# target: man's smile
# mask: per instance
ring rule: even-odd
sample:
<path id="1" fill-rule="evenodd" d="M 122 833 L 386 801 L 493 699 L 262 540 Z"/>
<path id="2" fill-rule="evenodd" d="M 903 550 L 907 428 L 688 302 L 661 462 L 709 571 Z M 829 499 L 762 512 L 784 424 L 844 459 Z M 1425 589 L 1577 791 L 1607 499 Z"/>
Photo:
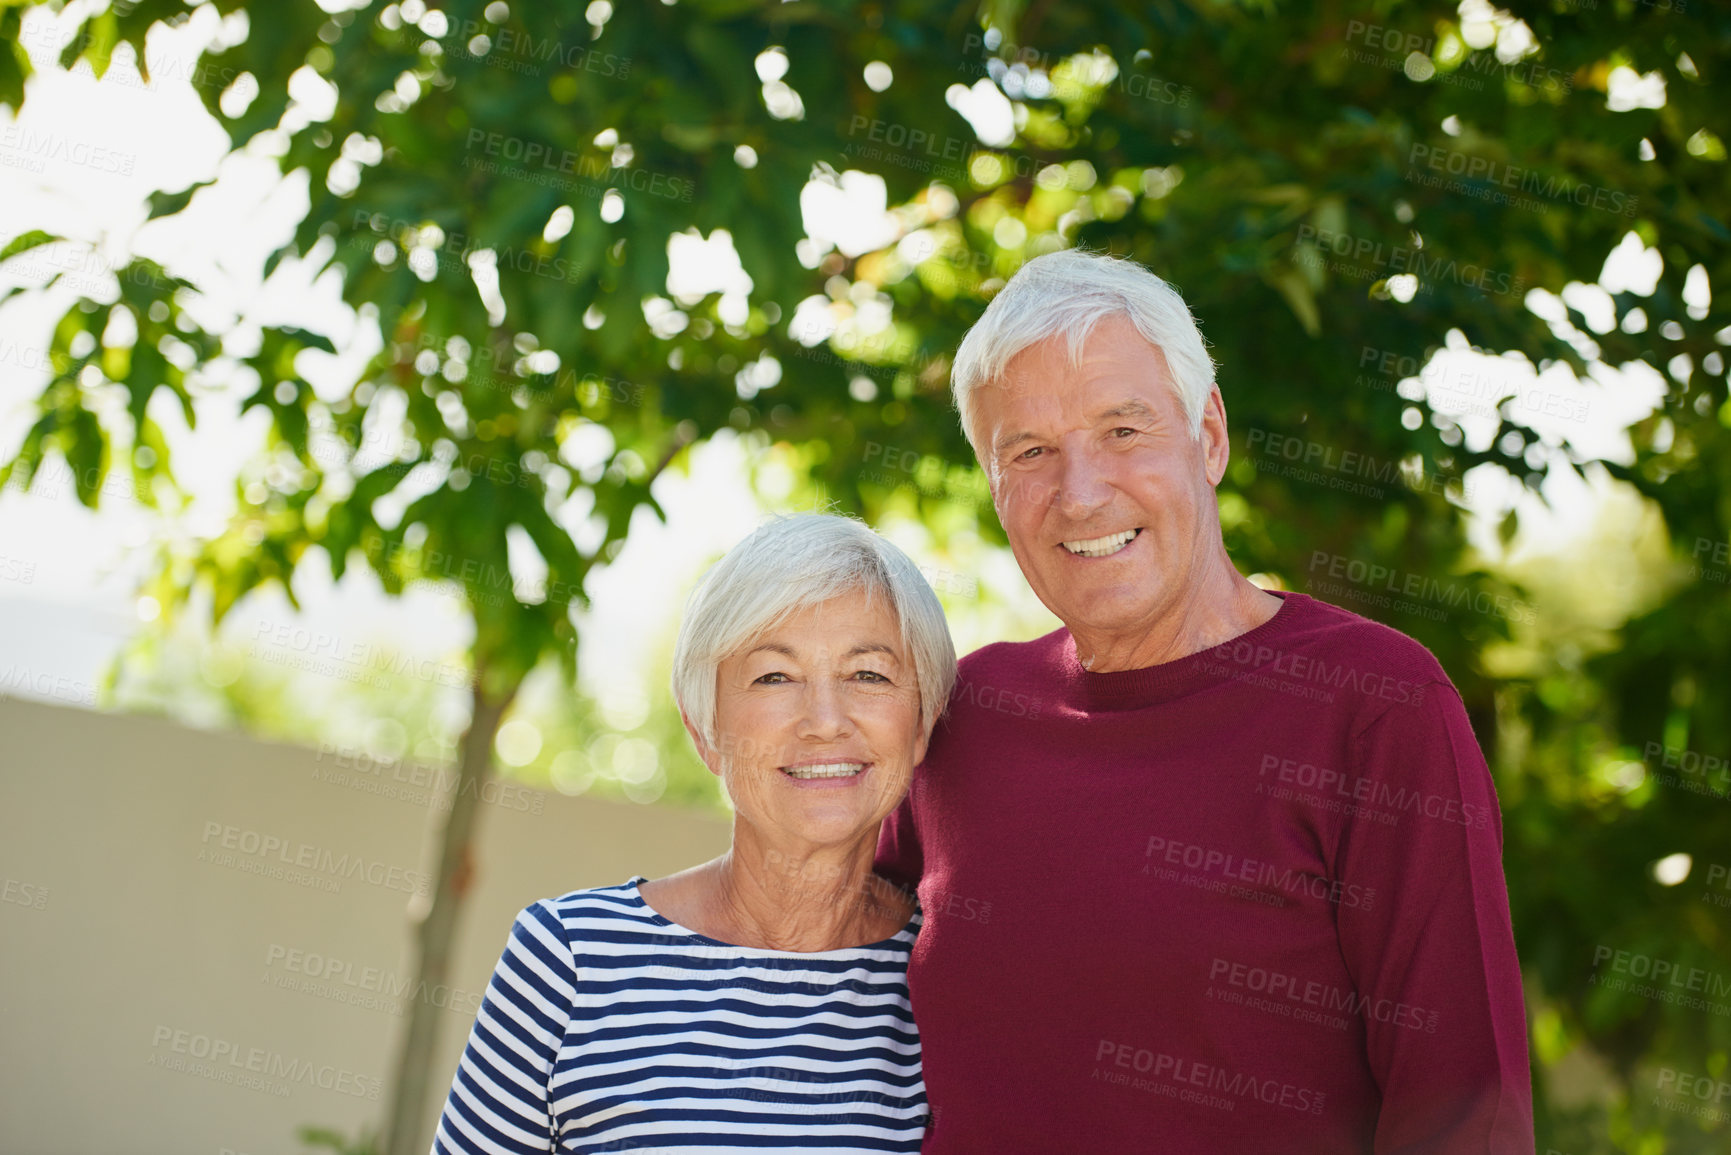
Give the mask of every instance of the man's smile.
<path id="1" fill-rule="evenodd" d="M 1064 549 L 1074 555 L 1090 558 L 1103 558 L 1116 554 L 1122 550 L 1142 532 L 1141 526 L 1116 533 L 1093 538 L 1065 541 L 1061 543 Z"/>

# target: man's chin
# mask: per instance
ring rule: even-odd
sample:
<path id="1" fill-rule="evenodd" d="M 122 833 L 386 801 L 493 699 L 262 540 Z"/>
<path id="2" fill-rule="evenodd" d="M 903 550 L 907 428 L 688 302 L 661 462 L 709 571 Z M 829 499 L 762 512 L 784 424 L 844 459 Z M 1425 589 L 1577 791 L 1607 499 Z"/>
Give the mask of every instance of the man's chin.
<path id="1" fill-rule="evenodd" d="M 1148 623 L 1157 617 L 1158 600 L 1150 597 L 1147 588 L 1106 588 L 1092 593 L 1074 583 L 1063 591 L 1062 598 L 1042 599 L 1047 608 L 1064 623 L 1071 633 L 1108 637 L 1145 631 Z"/>

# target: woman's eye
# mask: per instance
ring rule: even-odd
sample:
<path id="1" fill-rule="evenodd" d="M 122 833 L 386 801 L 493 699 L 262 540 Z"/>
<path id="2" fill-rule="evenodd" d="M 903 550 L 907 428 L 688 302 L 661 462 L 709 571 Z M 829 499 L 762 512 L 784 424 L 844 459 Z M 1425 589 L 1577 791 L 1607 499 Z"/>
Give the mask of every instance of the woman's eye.
<path id="1" fill-rule="evenodd" d="M 754 684 L 776 684 L 781 681 L 786 681 L 788 676 L 780 672 L 771 672 L 760 676 L 754 680 Z"/>
<path id="2" fill-rule="evenodd" d="M 856 675 L 865 679 L 865 680 L 883 683 L 888 683 L 889 679 L 880 673 L 870 670 L 861 670 L 856 672 Z"/>

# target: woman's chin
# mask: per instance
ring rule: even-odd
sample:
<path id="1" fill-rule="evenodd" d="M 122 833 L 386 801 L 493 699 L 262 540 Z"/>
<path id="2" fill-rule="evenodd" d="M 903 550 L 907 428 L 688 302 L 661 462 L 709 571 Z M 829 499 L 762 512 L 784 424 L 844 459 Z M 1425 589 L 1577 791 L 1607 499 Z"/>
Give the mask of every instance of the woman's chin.
<path id="1" fill-rule="evenodd" d="M 875 832 L 881 821 L 875 810 L 856 799 L 848 800 L 827 795 L 792 800 L 791 804 L 774 807 L 770 825 L 807 842 L 820 845 L 839 845 L 851 843 L 869 831 Z"/>
<path id="2" fill-rule="evenodd" d="M 867 837 L 875 839 L 882 821 L 883 811 L 875 798 L 856 793 L 788 791 L 773 799 L 761 799 L 746 816 L 760 831 L 773 837 L 789 837 L 814 846 L 847 846 Z"/>

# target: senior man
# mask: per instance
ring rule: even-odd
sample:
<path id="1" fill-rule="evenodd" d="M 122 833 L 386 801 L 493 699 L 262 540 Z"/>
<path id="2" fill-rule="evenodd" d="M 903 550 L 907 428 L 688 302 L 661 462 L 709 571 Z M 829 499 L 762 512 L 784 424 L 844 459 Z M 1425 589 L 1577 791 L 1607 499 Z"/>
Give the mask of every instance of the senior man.
<path id="1" fill-rule="evenodd" d="M 1531 1152 L 1534 1147 L 1525 1017 L 1501 860 L 1501 822 L 1493 785 L 1457 692 L 1432 654 L 1404 634 L 1299 593 L 1266 593 L 1239 575 L 1224 548 L 1214 493 L 1229 461 L 1225 410 L 1200 333 L 1177 291 L 1135 263 L 1068 250 L 1031 260 L 996 297 L 959 348 L 953 375 L 957 405 L 1024 577 L 1065 627 L 1031 642 L 990 644 L 963 659 L 956 691 L 906 801 L 884 822 L 876 869 L 919 892 L 926 918 L 909 973 L 934 1120 L 922 1150 L 947 1155 L 1019 1152 Z"/>

